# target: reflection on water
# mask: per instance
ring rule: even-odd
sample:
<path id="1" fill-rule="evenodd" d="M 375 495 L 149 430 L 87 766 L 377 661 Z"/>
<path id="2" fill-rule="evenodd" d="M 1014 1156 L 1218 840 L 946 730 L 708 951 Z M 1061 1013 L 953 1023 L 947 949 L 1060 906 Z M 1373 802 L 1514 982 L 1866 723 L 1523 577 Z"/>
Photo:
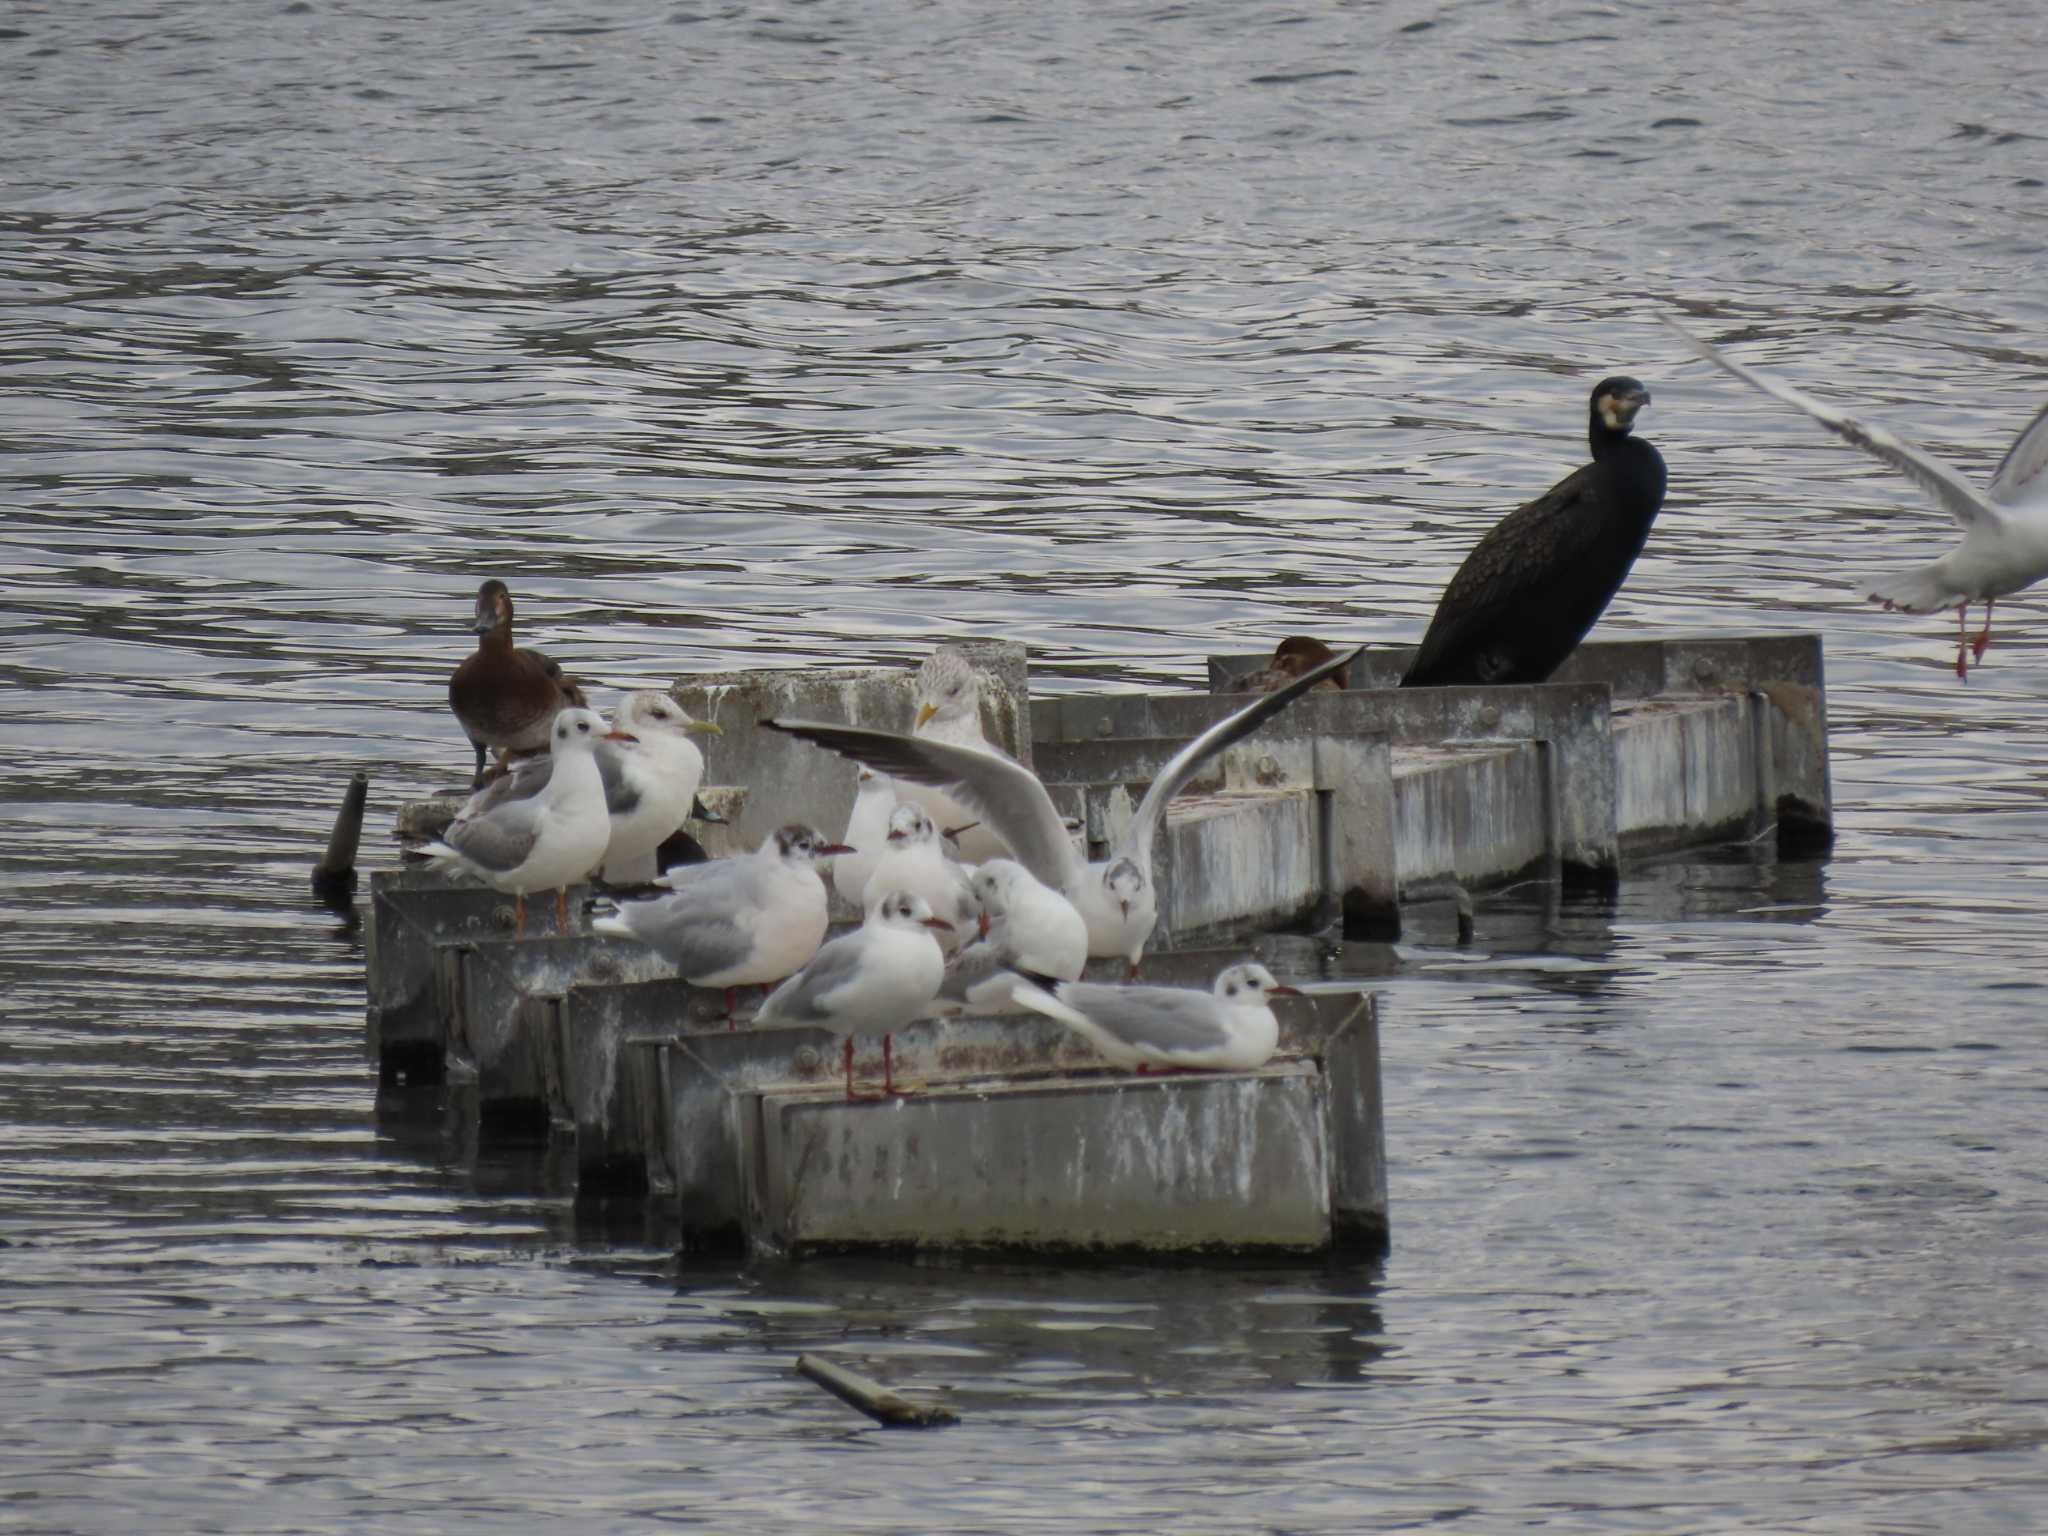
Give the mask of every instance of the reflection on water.
<path id="1" fill-rule="evenodd" d="M 746 1529 L 1491 1529 L 2034 1530 L 2045 1367 L 2032 1323 L 2043 1273 L 2039 603 L 2013 601 L 1983 670 L 1955 682 L 1945 623 L 1855 608 L 1845 573 L 1932 559 L 1954 532 L 1906 483 L 1689 357 L 1649 316 L 1683 306 L 1700 332 L 1985 476 L 2048 384 L 2038 173 L 2048 16 L 2014 0 L 1940 12 L 1454 8 L 620 6 L 587 15 L 452 1 L 404 18 L 342 6 L 27 9 L 3 27 L 11 194 L 0 216 L 0 477 L 0 1343 L 14 1396 L 3 1518 L 25 1529 L 464 1529 L 716 1519 Z M 351 770 L 370 772 L 373 846 L 398 800 L 467 774 L 468 751 L 441 703 L 481 574 L 513 581 L 525 635 L 609 690 L 728 665 L 901 660 L 963 633 L 1024 639 L 1044 687 L 1195 685 L 1203 658 L 1298 632 L 1411 642 L 1463 551 L 1494 518 L 1580 461 L 1585 381 L 1619 369 L 1648 380 L 1672 493 L 1608 631 L 1824 632 L 1840 842 L 1825 865 L 1746 847 L 1640 865 L 1605 902 L 1526 885 L 1482 899 L 1470 945 L 1433 909 L 1394 947 L 1262 941 L 1287 976 L 1372 978 L 1384 997 L 1395 1247 L 1372 1271 L 843 1266 L 678 1271 L 658 1212 L 576 1206 L 553 1151 L 478 1150 L 459 1091 L 379 1095 L 363 1060 L 360 930 L 310 901 L 305 879 Z M 941 1436 L 884 1436 L 787 1370 L 800 1348 L 951 1397 L 968 1417 Z"/>

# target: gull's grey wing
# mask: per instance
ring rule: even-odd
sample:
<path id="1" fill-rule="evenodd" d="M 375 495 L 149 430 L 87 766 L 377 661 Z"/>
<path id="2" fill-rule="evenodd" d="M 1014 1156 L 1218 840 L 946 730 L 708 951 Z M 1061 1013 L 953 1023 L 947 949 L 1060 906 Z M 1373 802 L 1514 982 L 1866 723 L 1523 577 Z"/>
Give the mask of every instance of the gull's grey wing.
<path id="1" fill-rule="evenodd" d="M 1053 989 L 1056 999 L 1093 1022 L 1097 1027 L 1136 1050 L 1162 1055 L 1213 1050 L 1229 1043 L 1220 1008 L 1213 994 L 1189 989 L 1068 982 Z"/>
<path id="2" fill-rule="evenodd" d="M 1996 523 L 2005 521 L 2003 511 L 1952 470 L 1914 444 L 1880 427 L 1867 425 L 1783 383 L 1755 372 L 1684 329 L 1667 316 L 1659 315 L 1663 323 L 1678 334 L 1704 358 L 1757 389 L 1801 411 L 1839 437 L 1908 476 L 1935 498 L 1966 531 L 1981 518 Z"/>
<path id="3" fill-rule="evenodd" d="M 2018 437 L 1999 465 L 1990 482 L 1989 495 L 1993 501 L 2007 506 L 2048 497 L 2048 479 L 2042 479 L 2042 470 L 2048 466 L 2048 406 L 2044 408 Z"/>
<path id="4" fill-rule="evenodd" d="M 638 807 L 643 797 L 639 788 L 626 773 L 625 754 L 616 744 L 601 740 L 596 745 L 594 755 L 603 787 L 608 814 L 615 817 L 629 814 Z"/>
<path id="5" fill-rule="evenodd" d="M 755 936 L 745 920 L 751 911 L 735 901 L 734 881 L 726 880 L 699 881 L 674 894 L 620 905 L 617 919 L 676 966 L 684 977 L 718 974 L 743 962 L 755 948 Z"/>
<path id="6" fill-rule="evenodd" d="M 538 837 L 539 803 L 536 797 L 506 801 L 481 815 L 460 817 L 442 834 L 442 840 L 478 866 L 496 873 L 505 873 L 526 862 Z"/>
<path id="7" fill-rule="evenodd" d="M 983 818 L 1025 867 L 1053 889 L 1066 889 L 1080 873 L 1081 863 L 1043 785 L 1029 770 L 992 748 L 960 745 L 866 728 L 796 720 L 768 719 L 762 726 L 799 737 L 898 779 L 942 789 Z"/>
<path id="8" fill-rule="evenodd" d="M 1171 759 L 1159 772 L 1135 811 L 1118 852 L 1133 858 L 1149 879 L 1153 842 L 1167 804 L 1204 760 L 1251 733 L 1295 699 L 1350 664 L 1366 648 L 1363 644 L 1310 670 L 1277 691 L 1263 696 L 1205 730 Z"/>
<path id="9" fill-rule="evenodd" d="M 996 976 L 1008 972 L 1016 957 L 1011 947 L 992 932 L 990 938 L 963 946 L 946 964 L 937 1000 L 965 1005 L 969 991 Z"/>
<path id="10" fill-rule="evenodd" d="M 464 818 L 480 815 L 509 802 L 536 797 L 551 782 L 554 760 L 550 754 L 514 760 L 509 769 L 472 795 L 458 814 Z"/>
<path id="11" fill-rule="evenodd" d="M 866 952 L 862 930 L 856 930 L 825 943 L 802 969 L 779 985 L 762 1004 L 756 1022 L 829 1023 L 833 1017 L 829 1004 L 832 995 L 854 980 Z"/>

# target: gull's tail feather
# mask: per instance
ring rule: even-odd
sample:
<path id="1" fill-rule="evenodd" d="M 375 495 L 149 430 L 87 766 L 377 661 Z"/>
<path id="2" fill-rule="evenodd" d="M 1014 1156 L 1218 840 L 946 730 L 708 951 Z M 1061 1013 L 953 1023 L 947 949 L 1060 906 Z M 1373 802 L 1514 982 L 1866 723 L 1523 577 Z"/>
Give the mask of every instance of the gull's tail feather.
<path id="1" fill-rule="evenodd" d="M 1963 599 L 1940 577 L 1938 565 L 1930 565 L 1909 570 L 1859 578 L 1853 582 L 1859 595 L 1886 608 L 1912 613 L 1929 613 L 1956 606 Z"/>

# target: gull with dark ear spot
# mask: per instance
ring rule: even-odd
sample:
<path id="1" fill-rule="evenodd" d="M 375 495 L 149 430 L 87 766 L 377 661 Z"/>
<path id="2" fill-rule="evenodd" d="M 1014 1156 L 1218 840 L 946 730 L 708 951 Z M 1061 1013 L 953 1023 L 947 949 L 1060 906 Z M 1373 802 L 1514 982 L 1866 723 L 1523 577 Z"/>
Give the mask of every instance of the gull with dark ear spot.
<path id="1" fill-rule="evenodd" d="M 497 889 L 515 895 L 515 937 L 523 937 L 524 896 L 537 890 L 556 889 L 558 932 L 567 933 L 566 886 L 586 877 L 603 859 L 610 833 L 602 783 L 593 752 L 605 733 L 604 722 L 590 710 L 572 708 L 560 711 L 554 720 L 550 755 L 553 761 L 549 781 L 535 793 L 483 805 L 479 795 L 424 853 L 457 862 Z"/>
<path id="2" fill-rule="evenodd" d="M 754 1022 L 760 1026 L 816 1024 L 843 1032 L 847 1098 L 853 1098 L 854 1033 L 878 1031 L 883 1035 L 884 1094 L 894 1094 L 891 1036 L 897 1026 L 917 1018 L 937 996 L 945 966 L 936 936 L 951 929 L 949 921 L 935 915 L 923 897 L 901 890 L 888 892 L 868 907 L 863 927 L 829 941 L 802 970 L 782 984 L 765 1001 Z"/>
<path id="3" fill-rule="evenodd" d="M 2028 587 L 2048 574 L 2048 425 L 2048 407 L 2039 412 L 2011 445 L 1982 493 L 1919 446 L 1878 426 L 1868 425 L 1732 359 L 1665 316 L 1659 317 L 1701 356 L 1760 391 L 1800 411 L 1827 430 L 1913 480 L 1954 518 L 1963 534 L 1960 546 L 1932 564 L 1858 581 L 1858 593 L 1887 609 L 1926 614 L 1954 606 L 1958 613 L 1957 676 L 1966 679 L 1971 660 L 1980 660 L 1990 640 L 1994 600 Z M 1968 607 L 1979 600 L 1985 604 L 1983 629 L 1972 639 L 1968 632 Z"/>
<path id="4" fill-rule="evenodd" d="M 923 897 L 937 915 L 946 918 L 951 927 L 938 931 L 941 949 L 948 955 L 957 950 L 977 924 L 980 909 L 969 869 L 947 857 L 939 832 L 920 806 L 899 804 L 890 815 L 884 851 L 859 894 L 865 912 L 891 892 L 907 892 Z"/>
<path id="5" fill-rule="evenodd" d="M 512 756 L 539 752 L 548 748 L 550 727 L 562 708 L 587 706 L 579 685 L 564 677 L 561 667 L 550 656 L 513 645 L 513 602 L 504 581 L 486 580 L 476 592 L 473 629 L 481 637 L 476 650 L 450 675 L 449 704 L 477 754 L 473 785 L 483 784 L 486 750 L 495 749 Z"/>
<path id="6" fill-rule="evenodd" d="M 1253 702 L 1203 731 L 1160 770 L 1106 859 L 1090 864 L 1077 852 L 1043 785 L 1029 770 L 989 746 L 954 745 L 896 733 L 817 722 L 769 719 L 762 726 L 805 739 L 906 782 L 940 787 L 999 832 L 1021 865 L 1072 903 L 1088 926 L 1090 955 L 1126 957 L 1131 975 L 1157 921 L 1157 899 L 1153 881 L 1153 845 L 1168 803 L 1205 760 L 1244 737 L 1326 677 L 1349 665 L 1363 649 L 1361 645 Z"/>
<path id="7" fill-rule="evenodd" d="M 646 885 L 656 877 L 656 850 L 697 811 L 696 792 L 703 777 L 704 761 L 690 734 L 723 734 L 714 723 L 692 719 L 669 695 L 653 689 L 629 693 L 613 711 L 611 732 L 599 741 L 595 754 L 611 826 L 601 874 L 612 885 Z M 552 755 L 515 760 L 505 774 L 487 783 L 461 814 L 540 793 L 552 779 Z"/>
<path id="8" fill-rule="evenodd" d="M 1631 433 L 1637 413 L 1651 401 L 1648 390 L 1634 378 L 1612 375 L 1595 385 L 1587 407 L 1592 461 L 1501 520 L 1476 543 L 1446 587 L 1401 687 L 1539 683 L 1549 678 L 1591 630 L 1623 583 L 1646 540 L 1665 493 L 1666 471 L 1656 448 Z"/>
<path id="9" fill-rule="evenodd" d="M 790 824 L 776 830 L 753 854 L 678 867 L 661 877 L 670 894 L 644 900 L 620 903 L 596 916 L 590 927 L 594 934 L 636 938 L 658 951 L 691 984 L 725 988 L 727 1023 L 733 1026 L 738 986 L 774 983 L 792 974 L 816 953 L 828 927 L 827 895 L 816 864 L 846 851 L 806 825 Z"/>
<path id="10" fill-rule="evenodd" d="M 1148 1069 L 1254 1070 L 1270 1059 L 1277 1047 L 1278 1024 L 1269 1001 L 1275 995 L 1294 995 L 1297 989 L 1280 984 L 1263 965 L 1248 962 L 1221 971 L 1210 991 L 1150 986 L 1120 986 L 1020 976 L 1012 985 L 1017 1004 L 1061 1021 L 1085 1036 L 1112 1065 Z"/>
<path id="11" fill-rule="evenodd" d="M 1017 1010 L 1011 990 L 1017 971 L 1059 979 L 1078 979 L 1088 959 L 1088 928 L 1070 901 L 1038 880 L 1014 859 L 992 859 L 973 872 L 972 886 L 979 903 L 979 937 L 951 956 L 933 1013 L 999 1013 Z"/>

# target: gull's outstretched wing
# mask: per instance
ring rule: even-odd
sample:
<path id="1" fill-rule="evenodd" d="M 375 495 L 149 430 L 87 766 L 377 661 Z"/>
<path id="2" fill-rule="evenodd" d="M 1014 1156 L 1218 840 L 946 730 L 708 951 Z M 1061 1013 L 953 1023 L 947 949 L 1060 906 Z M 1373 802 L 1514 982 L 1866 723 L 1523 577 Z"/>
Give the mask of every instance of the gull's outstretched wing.
<path id="1" fill-rule="evenodd" d="M 1202 732 L 1163 767 L 1138 805 L 1118 852 L 1134 859 L 1141 870 L 1150 872 L 1153 841 L 1167 804 L 1203 761 L 1247 735 L 1325 678 L 1341 671 L 1363 652 L 1363 644 L 1305 673 L 1281 689 L 1263 696 Z"/>
<path id="2" fill-rule="evenodd" d="M 1966 531 L 1981 519 L 1997 524 L 2005 521 L 2005 513 L 1988 498 L 1923 449 L 1881 427 L 1867 425 L 1783 383 L 1767 377 L 1733 360 L 1665 315 L 1658 317 L 1704 358 L 1757 389 L 1801 411 L 1834 434 L 1910 477 L 1940 503 Z M 2048 452 L 2047 441 L 2037 451 Z"/>
<path id="3" fill-rule="evenodd" d="M 760 722 L 766 728 L 797 736 L 897 779 L 942 789 L 982 818 L 1007 843 L 1015 857 L 1040 880 L 1056 889 L 1067 889 L 1079 875 L 1082 865 L 1042 783 L 1028 769 L 992 748 L 962 745 L 867 728 L 797 720 L 770 719 Z"/>

